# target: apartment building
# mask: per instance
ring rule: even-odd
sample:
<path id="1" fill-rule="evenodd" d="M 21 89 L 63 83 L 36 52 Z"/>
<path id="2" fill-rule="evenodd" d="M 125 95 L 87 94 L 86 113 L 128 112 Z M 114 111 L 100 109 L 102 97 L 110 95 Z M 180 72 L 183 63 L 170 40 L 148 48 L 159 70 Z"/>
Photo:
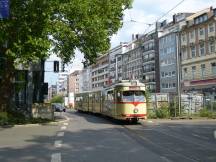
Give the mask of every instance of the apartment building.
<path id="1" fill-rule="evenodd" d="M 181 30 L 182 26 L 186 24 L 186 20 L 185 22 L 186 17 L 190 16 L 193 13 L 180 13 L 173 15 L 173 20 L 170 22 L 168 24 L 166 20 L 159 24 L 158 23 L 159 35 L 159 56 L 160 76 L 160 92 L 165 93 L 176 94 L 177 92 L 178 80 L 178 76 L 179 70 L 177 66 L 177 61 L 179 61 L 180 60 L 176 57 L 179 57 L 179 31 Z"/>
<path id="2" fill-rule="evenodd" d="M 66 88 L 67 90 L 67 83 L 65 86 L 65 82 L 67 82 L 68 72 L 61 72 L 58 74 L 57 87 L 57 93 L 59 94 L 63 94 L 67 93 Z"/>
<path id="3" fill-rule="evenodd" d="M 204 93 L 205 96 L 210 96 L 211 99 L 216 99 L 216 52 L 216 10 L 211 7 L 201 11 L 197 13 L 192 15 L 186 19 L 186 23 L 187 23 L 180 33 L 181 37 L 181 60 L 182 82 L 182 87 L 184 91 L 189 92 L 199 92 Z"/>
<path id="4" fill-rule="evenodd" d="M 125 80 L 136 79 L 142 81 L 142 49 L 139 38 L 139 35 L 136 35 L 136 38 L 132 38 L 132 42 L 128 43 L 128 45 L 126 51 L 123 55 L 122 61 L 123 67 L 123 79 Z"/>
<path id="5" fill-rule="evenodd" d="M 51 85 L 48 89 L 48 98 L 46 99 L 51 100 L 56 94 L 57 96 L 57 85 Z"/>
<path id="6" fill-rule="evenodd" d="M 121 44 L 109 50 L 109 79 L 110 83 L 114 83 L 118 80 L 122 80 L 123 78 L 123 67 L 122 63 L 123 53 L 125 53 L 127 47 L 127 43 L 119 43 Z"/>
<path id="7" fill-rule="evenodd" d="M 79 93 L 79 87 L 80 79 L 80 75 L 81 71 L 79 70 L 77 70 L 72 73 L 68 75 L 68 93 L 74 92 L 72 93 Z"/>
<path id="8" fill-rule="evenodd" d="M 143 74 L 143 81 L 146 85 L 150 92 L 160 92 L 160 75 L 159 64 L 158 39 L 158 32 L 155 30 L 152 31 L 140 37 L 142 44 L 142 58 Z"/>
<path id="9" fill-rule="evenodd" d="M 79 78 L 79 92 L 91 91 L 91 68 L 89 67 L 88 67 L 84 68 L 84 69 L 80 71 Z"/>
<path id="10" fill-rule="evenodd" d="M 92 90 L 99 90 L 103 88 L 104 86 L 109 85 L 109 77 L 108 79 L 109 73 L 109 57 L 108 53 L 103 55 L 98 58 L 97 59 L 95 64 L 91 65 L 91 76 L 92 86 Z"/>

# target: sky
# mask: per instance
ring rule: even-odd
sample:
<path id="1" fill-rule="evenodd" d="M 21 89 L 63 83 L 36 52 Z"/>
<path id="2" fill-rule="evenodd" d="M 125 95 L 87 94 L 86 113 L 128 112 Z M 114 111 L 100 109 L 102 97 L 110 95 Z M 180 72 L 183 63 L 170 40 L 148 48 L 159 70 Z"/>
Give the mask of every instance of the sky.
<path id="1" fill-rule="evenodd" d="M 216 0 L 134 0 L 131 9 L 125 11 L 124 14 L 123 25 L 121 29 L 117 33 L 111 37 L 111 48 L 118 46 L 122 42 L 129 42 L 132 38 L 132 34 L 143 34 L 151 30 L 155 26 L 147 24 L 155 24 L 156 20 L 162 21 L 166 19 L 170 20 L 174 14 L 182 12 L 196 12 L 212 6 L 216 9 Z M 67 68 L 69 72 L 73 72 L 73 71 L 82 69 L 83 67 L 81 62 L 83 61 L 83 55 L 77 49 L 75 58 L 72 63 Z M 45 82 L 49 82 L 49 85 L 56 84 L 58 74 L 55 74 L 51 72 L 45 72 Z M 53 71 L 53 66 L 52 62 L 47 62 L 45 66 L 45 71 Z M 56 56 L 52 55 L 48 61 L 59 60 Z M 167 11 L 170 11 L 167 15 Z M 165 14 L 166 14 L 163 18 L 162 16 Z"/>

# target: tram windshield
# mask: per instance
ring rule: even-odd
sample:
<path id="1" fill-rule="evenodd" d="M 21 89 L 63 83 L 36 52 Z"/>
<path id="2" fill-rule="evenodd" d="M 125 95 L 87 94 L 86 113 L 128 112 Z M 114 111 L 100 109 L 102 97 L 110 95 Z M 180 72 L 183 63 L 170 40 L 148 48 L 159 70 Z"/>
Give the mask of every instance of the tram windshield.
<path id="1" fill-rule="evenodd" d="M 122 96 L 122 101 L 125 102 L 144 102 L 145 100 L 145 95 L 144 91 L 123 91 Z"/>

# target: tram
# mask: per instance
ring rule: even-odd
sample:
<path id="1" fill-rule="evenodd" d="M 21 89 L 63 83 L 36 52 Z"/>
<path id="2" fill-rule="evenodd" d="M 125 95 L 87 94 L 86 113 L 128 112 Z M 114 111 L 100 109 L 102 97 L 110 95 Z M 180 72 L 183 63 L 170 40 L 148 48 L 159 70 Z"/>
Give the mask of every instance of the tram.
<path id="1" fill-rule="evenodd" d="M 136 122 L 140 119 L 146 119 L 147 117 L 147 113 L 145 93 L 145 84 L 138 82 L 140 81 L 134 80 L 131 81 L 127 80 L 123 80 L 120 82 L 112 85 L 100 91 L 92 91 L 81 93 L 79 93 L 75 94 L 75 109 L 79 111 L 86 112 L 88 112 L 100 114 L 111 117 L 112 118 L 120 120 L 125 120 L 129 121 Z"/>

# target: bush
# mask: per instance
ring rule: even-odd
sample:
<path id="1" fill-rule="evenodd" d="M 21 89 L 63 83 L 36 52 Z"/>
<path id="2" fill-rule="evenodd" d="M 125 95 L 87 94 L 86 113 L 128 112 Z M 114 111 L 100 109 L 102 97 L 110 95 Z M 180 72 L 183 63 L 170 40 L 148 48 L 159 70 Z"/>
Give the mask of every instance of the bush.
<path id="1" fill-rule="evenodd" d="M 169 113 L 169 109 L 167 108 L 160 108 L 156 110 L 156 114 L 157 118 L 169 118 L 170 117 Z"/>
<path id="2" fill-rule="evenodd" d="M 8 117 L 7 112 L 0 112 L 0 125 L 3 125 L 7 123 L 8 121 Z"/>
<path id="3" fill-rule="evenodd" d="M 157 118 L 156 114 L 154 110 L 149 110 L 148 109 L 147 118 L 152 119 L 156 119 Z"/>
<path id="4" fill-rule="evenodd" d="M 169 108 L 166 106 L 159 108 L 155 110 L 148 110 L 148 118 L 152 119 L 161 118 L 169 118 L 170 116 Z"/>
<path id="5" fill-rule="evenodd" d="M 213 118 L 215 119 L 216 117 L 216 112 L 209 111 L 209 110 L 210 109 L 204 108 L 200 110 L 199 113 L 200 117 L 204 117 Z"/>

